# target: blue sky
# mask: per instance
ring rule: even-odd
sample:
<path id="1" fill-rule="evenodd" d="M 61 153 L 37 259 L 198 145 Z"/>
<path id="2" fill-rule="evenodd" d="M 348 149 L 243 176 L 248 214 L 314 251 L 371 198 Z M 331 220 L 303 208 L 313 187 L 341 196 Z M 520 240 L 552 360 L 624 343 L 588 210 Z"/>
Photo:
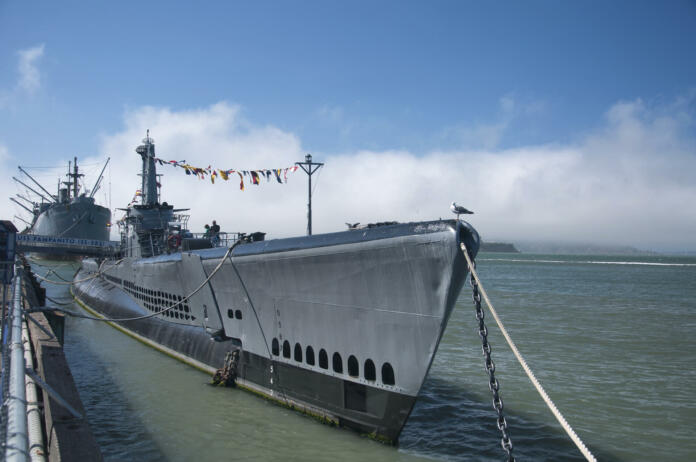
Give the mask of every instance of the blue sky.
<path id="1" fill-rule="evenodd" d="M 10 164 L 52 165 L 72 157 L 105 156 L 104 145 L 129 129 L 129 117 L 153 107 L 156 115 L 205 112 L 222 102 L 234 114 L 224 136 L 232 135 L 239 126 L 245 135 L 272 127 L 294 139 L 287 152 L 300 155 L 305 151 L 342 160 L 367 151 L 384 159 L 386 153 L 397 151 L 426 163 L 437 153 L 486 153 L 503 158 L 519 151 L 557 149 L 553 153 L 576 149 L 589 156 L 588 148 L 596 138 L 615 136 L 628 122 L 636 122 L 640 136 L 665 132 L 661 121 L 668 117 L 673 138 L 654 148 L 662 152 L 644 152 L 645 158 L 664 154 L 665 146 L 678 159 L 678 168 L 664 172 L 665 181 L 673 181 L 690 194 L 694 183 L 679 172 L 693 165 L 696 65 L 696 3 L 680 2 L 209 2 L 195 5 L 177 2 L 4 2 L 0 4 L 0 150 Z M 696 241 L 687 237 L 696 220 L 692 215 L 674 225 L 680 227 L 679 237 L 665 242 L 647 241 L 637 237 L 632 244 L 644 247 L 696 247 Z M 491 220 L 489 233 L 502 238 L 516 237 L 496 230 L 502 224 Z M 675 183 L 660 192 L 661 198 L 667 201 Z M 533 232 L 520 224 L 520 236 L 532 238 Z M 559 229 L 559 238 L 580 239 Z M 621 233 L 605 238 L 606 242 L 615 242 Z"/>

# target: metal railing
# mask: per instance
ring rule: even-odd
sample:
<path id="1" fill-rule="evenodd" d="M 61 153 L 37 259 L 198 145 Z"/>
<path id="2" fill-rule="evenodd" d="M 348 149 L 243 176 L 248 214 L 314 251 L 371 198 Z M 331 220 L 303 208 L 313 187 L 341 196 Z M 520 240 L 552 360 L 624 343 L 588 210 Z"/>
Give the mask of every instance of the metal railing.
<path id="1" fill-rule="evenodd" d="M 208 239 L 213 247 L 228 247 L 232 244 L 238 240 L 240 233 L 220 232 L 216 234 L 200 233 L 190 233 L 190 237 L 198 239 Z"/>
<path id="2" fill-rule="evenodd" d="M 1 322 L 1 340 L 0 344 L 2 348 L 2 369 L 0 377 L 0 445 L 4 445 L 6 440 L 7 428 L 7 407 L 5 404 L 5 398 L 9 392 L 9 375 L 10 351 L 8 346 L 9 338 L 8 339 L 9 332 L 7 323 L 8 315 L 8 311 L 12 309 L 12 298 L 11 294 L 12 290 L 14 262 L 2 261 L 0 267 L 8 276 L 7 280 L 2 280 L 2 311 L 0 320 Z M 10 300 L 7 299 L 10 294 Z"/>
<path id="3" fill-rule="evenodd" d="M 3 365 L 2 369 L 3 381 L 3 403 L 6 408 L 6 419 L 3 423 L 5 434 L 5 442 L 4 455 L 6 461 L 26 461 L 28 457 L 27 412 L 27 404 L 26 400 L 24 346 L 22 340 L 22 270 L 18 263 L 15 269 L 15 277 L 13 283 L 13 293 L 11 311 L 7 320 L 10 324 L 10 342 L 3 344 Z M 3 329 L 7 328 L 7 322 L 3 322 Z M 9 363 L 5 362 L 5 358 L 9 358 Z"/>

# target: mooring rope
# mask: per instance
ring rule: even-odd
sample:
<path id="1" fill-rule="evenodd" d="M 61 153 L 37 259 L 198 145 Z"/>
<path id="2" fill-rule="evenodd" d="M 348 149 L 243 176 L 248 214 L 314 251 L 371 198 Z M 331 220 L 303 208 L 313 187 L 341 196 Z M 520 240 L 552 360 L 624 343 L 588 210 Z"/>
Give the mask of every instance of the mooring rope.
<path id="1" fill-rule="evenodd" d="M 61 301 L 54 299 L 47 295 L 46 294 L 46 299 L 57 305 L 64 306 L 68 306 L 73 304 L 72 298 L 68 301 L 61 302 Z"/>
<path id="2" fill-rule="evenodd" d="M 268 341 L 262 326 L 257 312 L 252 301 L 252 298 L 248 291 L 234 262 L 228 252 L 229 257 L 229 261 L 231 266 L 240 282 L 240 284 L 246 295 L 248 302 L 251 307 L 256 319 L 259 328 L 263 338 L 268 354 L 269 360 L 273 360 L 271 351 L 268 345 Z"/>
<path id="3" fill-rule="evenodd" d="M 572 428 L 545 391 L 524 359 L 505 328 L 488 296 L 480 280 L 469 255 L 465 245 L 461 243 L 461 249 L 466 259 L 469 268 L 477 283 L 489 309 L 508 344 L 525 372 L 560 424 L 588 461 L 596 462 L 596 459 Z"/>
<path id="4" fill-rule="evenodd" d="M 39 279 L 46 282 L 57 285 L 68 285 L 72 286 L 76 283 L 86 282 L 90 280 L 94 279 L 100 276 L 107 271 L 110 270 L 120 264 L 124 259 L 120 259 L 112 265 L 107 268 L 103 269 L 99 269 L 95 274 L 84 279 L 76 281 L 69 281 L 60 276 L 60 275 L 51 268 L 46 274 L 46 276 L 42 276 L 35 272 L 34 271 L 34 275 Z M 46 278 L 53 272 L 57 277 L 63 281 L 57 281 Z M 79 271 L 79 267 L 75 273 L 76 275 Z"/>
<path id="5" fill-rule="evenodd" d="M 30 256 L 25 258 L 31 261 L 31 266 L 36 266 L 48 268 L 53 268 L 65 266 L 74 266 L 74 263 L 67 262 L 65 263 L 57 263 L 54 261 L 49 265 L 45 265 L 37 262 L 41 260 L 39 260 Z"/>
<path id="6" fill-rule="evenodd" d="M 58 308 L 53 311 L 59 311 L 75 317 L 105 322 L 118 322 L 133 321 L 151 318 L 174 309 L 176 307 L 186 302 L 191 297 L 200 291 L 212 278 L 220 269 L 225 261 L 231 253 L 234 248 L 241 243 L 241 241 L 237 241 L 229 248 L 220 262 L 206 279 L 193 291 L 174 304 L 157 312 L 136 317 L 124 318 L 118 318 L 96 317 L 73 312 L 69 310 L 65 310 Z"/>

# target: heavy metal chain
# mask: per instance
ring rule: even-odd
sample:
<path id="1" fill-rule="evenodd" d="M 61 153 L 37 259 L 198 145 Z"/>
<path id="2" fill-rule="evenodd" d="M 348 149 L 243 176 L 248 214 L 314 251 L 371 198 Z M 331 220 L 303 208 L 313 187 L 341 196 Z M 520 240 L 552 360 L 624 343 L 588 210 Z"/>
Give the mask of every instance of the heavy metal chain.
<path id="1" fill-rule="evenodd" d="M 482 342 L 482 350 L 485 360 L 485 367 L 489 377 L 489 388 L 492 394 L 492 399 L 493 407 L 496 411 L 498 415 L 497 420 L 497 426 L 502 435 L 501 444 L 508 456 L 508 462 L 514 462 L 516 458 L 512 455 L 513 445 L 508 433 L 508 428 L 506 420 L 503 413 L 503 403 L 499 393 L 500 386 L 498 381 L 495 377 L 495 365 L 491 357 L 491 347 L 487 339 L 488 332 L 484 322 L 484 312 L 481 306 L 481 297 L 475 277 L 472 272 L 470 279 L 473 291 L 473 299 L 476 312 L 476 318 L 478 321 L 478 332 Z"/>

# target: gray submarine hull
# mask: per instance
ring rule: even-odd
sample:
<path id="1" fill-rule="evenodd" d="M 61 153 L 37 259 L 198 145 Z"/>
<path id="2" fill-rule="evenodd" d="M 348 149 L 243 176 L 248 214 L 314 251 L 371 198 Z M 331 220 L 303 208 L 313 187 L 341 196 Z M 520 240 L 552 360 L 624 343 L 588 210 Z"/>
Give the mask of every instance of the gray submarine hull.
<path id="1" fill-rule="evenodd" d="M 228 253 L 227 247 L 178 253 L 148 258 L 98 261 L 86 260 L 74 279 L 73 296 L 86 308 L 112 321 L 113 326 L 160 350 L 211 374 L 222 367 L 228 352 L 238 350 L 237 385 L 326 422 L 348 427 L 385 442 L 396 443 L 416 400 L 468 272 L 459 244 L 464 243 L 474 258 L 481 242 L 475 229 L 461 220 L 399 224 L 327 234 L 241 244 Z M 150 316 L 129 322 L 120 319 Z"/>

